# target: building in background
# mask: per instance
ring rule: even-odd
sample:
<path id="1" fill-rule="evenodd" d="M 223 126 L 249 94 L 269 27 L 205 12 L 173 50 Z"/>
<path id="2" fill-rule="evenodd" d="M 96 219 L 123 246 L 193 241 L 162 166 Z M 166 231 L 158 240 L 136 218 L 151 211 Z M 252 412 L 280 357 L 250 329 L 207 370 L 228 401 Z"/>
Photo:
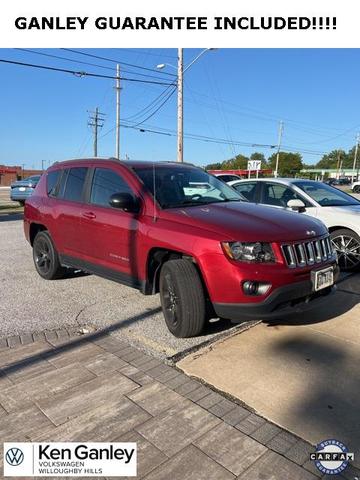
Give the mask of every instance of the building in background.
<path id="1" fill-rule="evenodd" d="M 10 166 L 0 165 L 0 186 L 10 186 L 12 182 L 23 179 L 32 175 L 37 175 L 42 173 L 42 170 L 28 169 L 24 169 L 20 166 Z"/>

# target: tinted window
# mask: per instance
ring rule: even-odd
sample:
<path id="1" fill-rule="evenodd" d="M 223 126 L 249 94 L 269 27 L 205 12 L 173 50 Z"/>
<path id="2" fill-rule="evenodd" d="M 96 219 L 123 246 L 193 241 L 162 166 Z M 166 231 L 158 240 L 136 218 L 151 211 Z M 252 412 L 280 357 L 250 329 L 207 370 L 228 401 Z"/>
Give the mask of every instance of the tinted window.
<path id="1" fill-rule="evenodd" d="M 240 183 L 236 185 L 233 185 L 233 189 L 234 188 L 240 193 L 250 202 L 255 202 L 256 200 L 255 196 L 256 188 L 256 183 L 254 182 L 249 182 L 245 183 Z"/>
<path id="2" fill-rule="evenodd" d="M 62 170 L 54 170 L 56 171 L 52 171 L 47 174 L 47 192 L 49 196 L 54 196 L 56 195 L 56 191 L 55 191 L 57 184 L 61 171 Z"/>
<path id="3" fill-rule="evenodd" d="M 111 196 L 115 193 L 128 193 L 132 194 L 133 192 L 124 180 L 116 173 L 110 169 L 97 168 L 94 173 L 91 190 L 90 202 L 97 205 L 109 207 L 109 201 Z"/>
<path id="4" fill-rule="evenodd" d="M 82 192 L 87 171 L 87 168 L 83 167 L 77 168 L 72 168 L 68 171 L 63 198 L 67 200 L 80 202 L 82 198 Z"/>
<path id="5" fill-rule="evenodd" d="M 262 203 L 275 206 L 286 207 L 289 200 L 298 199 L 303 201 L 307 207 L 310 204 L 306 201 L 291 188 L 286 186 L 287 185 L 272 183 L 266 183 L 264 182 L 263 186 L 264 188 L 262 198 Z"/>
<path id="6" fill-rule="evenodd" d="M 231 182 L 229 181 L 239 180 L 240 178 L 239 176 L 235 175 L 227 174 L 229 175 L 220 175 L 216 177 L 225 182 Z"/>
<path id="7" fill-rule="evenodd" d="M 135 171 L 151 194 L 155 195 L 156 199 L 162 208 L 171 208 L 202 205 L 213 203 L 244 200 L 244 198 L 223 182 L 199 168 L 184 166 L 174 166 L 162 165 L 158 167 L 154 164 L 154 168 L 144 167 L 134 167 Z"/>
<path id="8" fill-rule="evenodd" d="M 40 179 L 41 176 L 39 175 L 35 175 L 33 176 L 27 177 L 26 180 L 31 182 L 34 183 L 38 183 Z"/>
<path id="9" fill-rule="evenodd" d="M 296 185 L 322 206 L 338 206 L 359 205 L 360 202 L 353 197 L 345 193 L 340 190 L 333 187 L 320 182 L 302 181 L 304 182 L 296 182 L 295 185 Z"/>

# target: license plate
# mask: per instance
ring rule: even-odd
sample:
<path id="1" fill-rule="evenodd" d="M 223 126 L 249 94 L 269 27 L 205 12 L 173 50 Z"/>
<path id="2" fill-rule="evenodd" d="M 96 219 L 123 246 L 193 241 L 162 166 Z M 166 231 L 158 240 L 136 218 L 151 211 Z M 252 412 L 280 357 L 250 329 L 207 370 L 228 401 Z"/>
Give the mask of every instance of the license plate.
<path id="1" fill-rule="evenodd" d="M 314 291 L 318 291 L 333 285 L 334 281 L 334 278 L 333 267 L 332 267 L 325 269 L 316 271 L 312 271 L 312 277 L 313 287 Z"/>
<path id="2" fill-rule="evenodd" d="M 19 187 L 19 191 L 24 191 L 27 189 L 24 187 Z"/>

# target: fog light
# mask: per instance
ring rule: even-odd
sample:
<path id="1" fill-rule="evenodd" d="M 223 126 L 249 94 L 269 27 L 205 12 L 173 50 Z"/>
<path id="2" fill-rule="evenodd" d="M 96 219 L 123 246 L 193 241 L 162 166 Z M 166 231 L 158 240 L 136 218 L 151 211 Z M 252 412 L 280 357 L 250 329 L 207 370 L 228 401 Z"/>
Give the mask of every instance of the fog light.
<path id="1" fill-rule="evenodd" d="M 246 295 L 256 295 L 258 290 L 258 282 L 254 281 L 245 281 L 243 284 L 243 290 Z"/>
<path id="2" fill-rule="evenodd" d="M 242 285 L 243 291 L 245 295 L 254 296 L 260 295 L 264 295 L 271 287 L 271 283 L 252 281 L 244 281 Z"/>

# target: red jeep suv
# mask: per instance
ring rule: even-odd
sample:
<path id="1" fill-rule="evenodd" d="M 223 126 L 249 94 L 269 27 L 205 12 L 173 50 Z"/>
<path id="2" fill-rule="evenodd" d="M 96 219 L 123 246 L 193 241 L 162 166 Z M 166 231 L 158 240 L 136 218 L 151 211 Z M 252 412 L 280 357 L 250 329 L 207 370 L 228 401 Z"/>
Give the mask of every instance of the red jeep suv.
<path id="1" fill-rule="evenodd" d="M 69 160 L 54 164 L 42 177 L 34 193 L 25 204 L 24 227 L 26 237 L 32 246 L 36 270 L 44 278 L 49 280 L 61 277 L 68 268 L 80 269 L 138 289 L 145 295 L 160 293 L 162 308 L 168 328 L 177 337 L 195 336 L 202 331 L 205 321 L 212 316 L 227 318 L 236 322 L 251 317 L 261 318 L 288 314 L 313 305 L 332 291 L 338 274 L 336 259 L 326 227 L 319 221 L 293 213 L 248 203 L 245 198 L 217 178 L 194 166 L 185 163 L 128 161 L 124 162 L 113 159 Z"/>

